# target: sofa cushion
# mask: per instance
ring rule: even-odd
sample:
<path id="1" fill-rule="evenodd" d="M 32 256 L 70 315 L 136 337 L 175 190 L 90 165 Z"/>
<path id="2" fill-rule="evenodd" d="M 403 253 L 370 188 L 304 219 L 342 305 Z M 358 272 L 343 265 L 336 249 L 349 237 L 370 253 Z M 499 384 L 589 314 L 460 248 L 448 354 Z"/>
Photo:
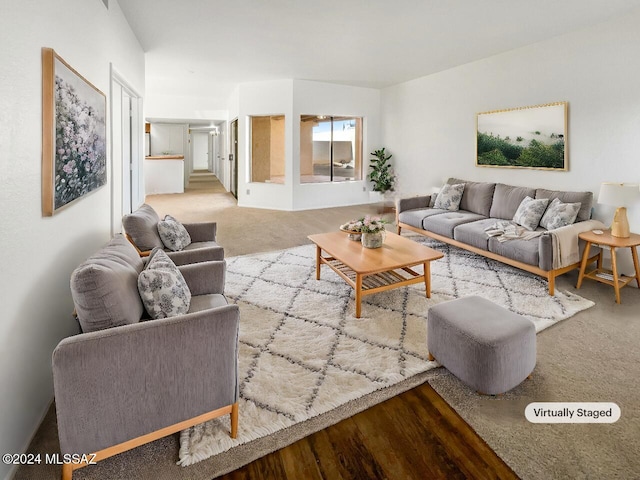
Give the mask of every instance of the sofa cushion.
<path id="1" fill-rule="evenodd" d="M 439 191 L 434 204 L 434 208 L 438 209 L 442 209 L 450 211 L 458 211 L 463 194 L 465 185 L 462 183 L 453 185 L 449 184 L 443 185 L 442 189 Z"/>
<path id="2" fill-rule="evenodd" d="M 518 208 L 522 201 L 526 196 L 535 197 L 535 189 L 532 188 L 512 186 L 498 183 L 496 185 L 489 216 L 493 218 L 512 220 Z"/>
<path id="3" fill-rule="evenodd" d="M 543 189 L 537 189 L 536 191 L 535 198 L 548 198 L 550 202 L 557 198 L 562 202 L 567 203 L 575 203 L 579 202 L 581 205 L 577 215 L 576 221 L 585 221 L 591 219 L 591 211 L 593 203 L 593 192 L 573 192 L 555 191 Z"/>
<path id="4" fill-rule="evenodd" d="M 454 239 L 461 242 L 484 250 L 488 250 L 488 241 L 489 237 L 486 233 L 485 229 L 496 224 L 496 219 L 487 218 L 485 219 L 466 223 L 459 225 L 454 228 Z"/>
<path id="5" fill-rule="evenodd" d="M 470 212 L 460 210 L 455 212 L 446 212 L 439 215 L 430 216 L 424 219 L 422 229 L 450 238 L 454 238 L 454 230 L 457 226 L 474 221 L 485 219 L 486 217 Z"/>
<path id="6" fill-rule="evenodd" d="M 530 231 L 534 230 L 538 227 L 549 202 L 549 199 L 534 199 L 528 196 L 522 200 L 522 201 L 515 214 L 514 213 L 513 221 L 519 225 Z"/>
<path id="7" fill-rule="evenodd" d="M 488 248 L 490 252 L 507 257 L 507 258 L 525 263 L 530 265 L 539 266 L 539 238 L 534 238 L 529 240 L 511 239 L 507 241 L 501 242 L 495 237 L 491 237 L 489 240 Z"/>
<path id="8" fill-rule="evenodd" d="M 488 217 L 490 212 L 493 197 L 496 184 L 485 182 L 473 182 L 455 178 L 451 178 L 446 182 L 453 184 L 464 183 L 465 186 L 459 209 L 476 213 Z"/>
<path id="9" fill-rule="evenodd" d="M 573 224 L 576 219 L 581 206 L 581 202 L 571 203 L 563 203 L 556 197 L 551 203 L 544 214 L 540 222 L 540 225 L 548 230 L 553 230 L 565 226 Z"/>
<path id="10" fill-rule="evenodd" d="M 146 267 L 139 275 L 137 283 L 138 290 L 146 310 L 153 319 L 166 318 L 187 313 L 189 309 L 191 298 L 191 293 L 181 272 L 162 249 L 155 248 L 152 252 Z"/>
<path id="11" fill-rule="evenodd" d="M 164 248 L 164 245 L 158 232 L 157 226 L 160 218 L 152 207 L 146 204 L 144 204 L 133 213 L 124 216 L 122 221 L 126 233 L 130 236 L 137 247 L 142 251 L 147 251 L 157 247 Z"/>
<path id="12" fill-rule="evenodd" d="M 426 208 L 421 209 L 414 209 L 401 212 L 398 216 L 399 221 L 419 229 L 423 229 L 423 220 L 427 217 L 444 213 L 446 212 L 446 210 L 440 209 Z"/>
<path id="13" fill-rule="evenodd" d="M 138 293 L 137 284 L 138 275 L 143 270 L 143 263 L 135 248 L 126 240 L 122 234 L 117 234 L 108 244 L 89 258 L 75 269 L 71 276 L 70 287 L 77 316 L 83 332 L 90 332 L 138 322 L 144 311 L 142 302 Z"/>
<path id="14" fill-rule="evenodd" d="M 188 313 L 192 313 L 223 306 L 228 305 L 228 302 L 225 296 L 221 294 L 207 294 L 203 295 L 192 296 L 190 305 Z"/>
<path id="15" fill-rule="evenodd" d="M 191 238 L 187 230 L 180 222 L 170 215 L 166 215 L 164 219 L 157 224 L 157 229 L 164 246 L 172 251 L 180 251 L 182 250 L 191 244 Z"/>

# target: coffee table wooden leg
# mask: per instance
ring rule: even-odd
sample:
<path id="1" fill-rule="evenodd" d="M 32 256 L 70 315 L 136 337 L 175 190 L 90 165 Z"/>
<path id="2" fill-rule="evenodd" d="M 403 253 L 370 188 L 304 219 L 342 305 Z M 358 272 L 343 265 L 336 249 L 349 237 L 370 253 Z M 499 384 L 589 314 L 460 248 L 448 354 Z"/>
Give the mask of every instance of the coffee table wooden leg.
<path id="1" fill-rule="evenodd" d="M 578 280 L 577 282 L 576 289 L 580 288 L 582 284 L 587 263 L 591 246 L 591 242 L 587 241 L 585 247 L 582 258 L 581 263 Z M 600 252 L 600 256 L 603 254 Z"/>
<path id="2" fill-rule="evenodd" d="M 617 262 L 616 258 L 615 247 L 612 246 L 610 250 L 611 252 L 612 271 L 613 275 L 613 281 L 616 299 L 616 303 L 621 304 L 620 295 L 620 288 L 618 278 Z"/>
<path id="3" fill-rule="evenodd" d="M 321 248 L 318 246 L 316 246 L 316 280 L 320 280 L 321 264 Z"/>
<path id="4" fill-rule="evenodd" d="M 427 298 L 431 298 L 430 274 L 430 262 L 426 262 L 423 264 L 424 272 L 424 276 L 425 286 L 426 296 Z"/>
<path id="5" fill-rule="evenodd" d="M 362 275 L 357 273 L 356 277 L 355 300 L 356 305 L 355 308 L 355 317 L 360 319 L 361 315 L 361 311 L 362 291 Z"/>

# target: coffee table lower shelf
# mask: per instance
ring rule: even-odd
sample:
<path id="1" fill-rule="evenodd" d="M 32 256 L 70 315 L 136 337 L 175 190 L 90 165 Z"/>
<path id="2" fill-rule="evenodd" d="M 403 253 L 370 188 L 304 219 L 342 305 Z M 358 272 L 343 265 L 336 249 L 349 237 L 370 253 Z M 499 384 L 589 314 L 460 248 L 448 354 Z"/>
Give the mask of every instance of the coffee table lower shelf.
<path id="1" fill-rule="evenodd" d="M 326 264 L 347 282 L 355 291 L 356 311 L 356 318 L 360 318 L 361 314 L 361 301 L 363 296 L 369 295 L 396 288 L 424 282 L 427 299 L 430 298 L 430 281 L 429 262 L 421 263 L 424 269 L 424 273 L 420 273 L 415 271 L 410 267 L 403 267 L 391 270 L 369 273 L 371 274 L 360 274 L 356 272 L 336 258 L 320 256 L 317 268 L 317 279 L 320 279 L 320 264 Z"/>

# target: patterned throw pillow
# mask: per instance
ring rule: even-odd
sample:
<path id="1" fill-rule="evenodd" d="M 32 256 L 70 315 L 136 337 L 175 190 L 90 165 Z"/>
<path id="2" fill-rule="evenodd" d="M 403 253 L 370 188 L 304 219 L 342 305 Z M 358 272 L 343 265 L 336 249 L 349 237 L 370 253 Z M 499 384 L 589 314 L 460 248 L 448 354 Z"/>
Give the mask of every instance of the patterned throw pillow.
<path id="1" fill-rule="evenodd" d="M 537 228 L 550 200 L 548 199 L 533 199 L 529 196 L 526 196 L 520 204 L 513 218 L 514 222 L 528 230 L 532 231 Z"/>
<path id="2" fill-rule="evenodd" d="M 185 227 L 173 217 L 167 214 L 164 219 L 165 220 L 160 221 L 157 226 L 160 237 L 165 247 L 173 251 L 178 251 L 182 250 L 190 244 L 191 244 L 191 238 Z"/>
<path id="3" fill-rule="evenodd" d="M 438 194 L 434 204 L 434 208 L 439 209 L 443 209 L 451 211 L 458 211 L 460 203 L 464 191 L 465 183 L 451 185 L 447 184 L 444 185 Z"/>
<path id="4" fill-rule="evenodd" d="M 540 222 L 541 226 L 548 230 L 553 230 L 574 223 L 576 219 L 581 206 L 581 202 L 573 203 L 563 203 L 556 197 L 550 204 L 543 216 Z"/>
<path id="5" fill-rule="evenodd" d="M 156 248 L 152 252 L 146 267 L 138 276 L 138 288 L 141 298 L 146 310 L 153 319 L 165 318 L 188 313 L 191 299 L 191 293 L 181 272 L 163 250 Z"/>

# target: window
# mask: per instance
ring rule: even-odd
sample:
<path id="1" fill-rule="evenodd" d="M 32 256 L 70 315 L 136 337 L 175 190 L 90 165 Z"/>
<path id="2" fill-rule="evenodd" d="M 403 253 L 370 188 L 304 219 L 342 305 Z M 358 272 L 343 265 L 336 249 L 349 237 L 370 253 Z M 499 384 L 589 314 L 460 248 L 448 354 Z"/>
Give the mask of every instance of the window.
<path id="1" fill-rule="evenodd" d="M 274 115 L 270 116 L 250 116 L 251 140 L 251 182 L 280 183 L 284 183 L 285 169 L 285 119 L 284 115 Z"/>
<path id="2" fill-rule="evenodd" d="M 300 183 L 342 182 L 341 181 L 362 180 L 362 118 L 315 115 L 302 115 L 300 125 Z"/>

